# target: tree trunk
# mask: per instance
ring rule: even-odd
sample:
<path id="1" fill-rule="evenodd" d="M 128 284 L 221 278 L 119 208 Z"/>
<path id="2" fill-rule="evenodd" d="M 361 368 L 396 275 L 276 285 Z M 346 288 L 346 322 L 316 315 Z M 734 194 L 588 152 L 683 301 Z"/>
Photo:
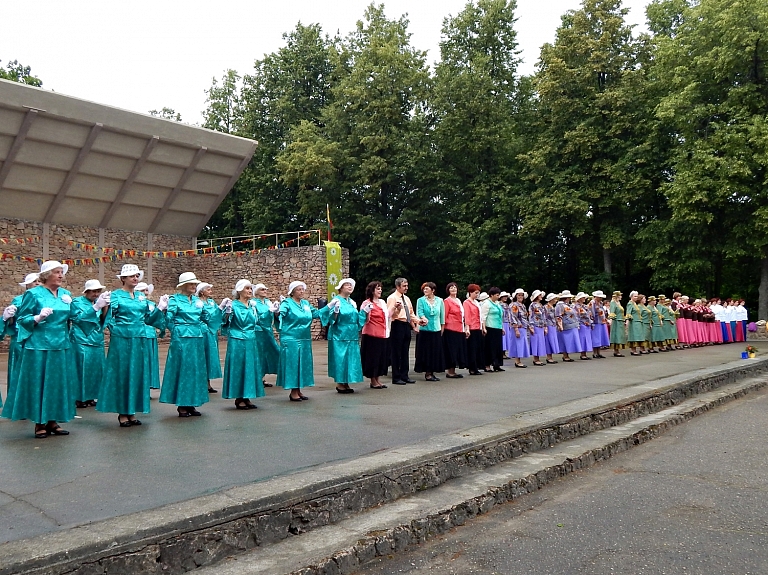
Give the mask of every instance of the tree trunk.
<path id="1" fill-rule="evenodd" d="M 768 257 L 764 256 L 761 261 L 761 278 L 758 293 L 759 293 L 758 314 L 758 319 L 768 319 Z"/>
<path id="2" fill-rule="evenodd" d="M 612 255 L 611 250 L 607 248 L 603 248 L 603 261 L 604 271 L 608 276 L 612 276 Z"/>

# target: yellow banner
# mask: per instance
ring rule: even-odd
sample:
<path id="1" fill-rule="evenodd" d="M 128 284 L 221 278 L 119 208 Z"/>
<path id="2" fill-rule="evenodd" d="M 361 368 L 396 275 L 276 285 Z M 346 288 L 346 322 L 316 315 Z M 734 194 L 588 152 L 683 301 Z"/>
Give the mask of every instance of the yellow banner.
<path id="1" fill-rule="evenodd" d="M 324 241 L 326 248 L 326 267 L 328 300 L 332 299 L 337 293 L 336 286 L 342 278 L 342 250 L 339 242 Z"/>

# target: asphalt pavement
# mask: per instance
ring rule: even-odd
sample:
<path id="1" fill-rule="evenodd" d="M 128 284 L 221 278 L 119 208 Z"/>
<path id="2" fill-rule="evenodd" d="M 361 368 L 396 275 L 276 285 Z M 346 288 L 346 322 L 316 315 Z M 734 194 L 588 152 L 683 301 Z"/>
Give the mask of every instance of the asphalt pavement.
<path id="1" fill-rule="evenodd" d="M 736 575 L 765 574 L 768 570 L 768 446 L 765 439 L 768 426 L 768 390 L 763 389 L 697 417 L 654 440 L 550 484 L 545 489 L 515 500 L 406 552 L 376 559 L 358 574 L 363 575 L 434 573 L 444 575 L 494 574 L 505 575 L 513 573 L 558 575 L 659 574 Z"/>
<path id="2" fill-rule="evenodd" d="M 316 387 L 306 393 L 312 399 L 298 404 L 289 402 L 285 390 L 268 388 L 267 397 L 257 400 L 259 410 L 235 411 L 233 402 L 212 394 L 211 402 L 200 408 L 204 415 L 199 418 L 178 419 L 174 406 L 153 402 L 151 414 L 141 415 L 143 427 L 118 428 L 116 415 L 96 413 L 93 409 L 78 410 L 79 417 L 65 425 L 71 436 L 33 440 L 31 423 L 0 420 L 0 542 L 20 539 L 185 500 L 235 486 L 264 480 L 332 461 L 344 460 L 483 424 L 526 411 L 559 405 L 565 402 L 696 369 L 731 362 L 739 357 L 742 345 L 717 346 L 649 356 L 612 358 L 515 370 L 509 361 L 505 372 L 430 383 L 413 374 L 418 384 L 374 390 L 360 383 L 355 394 L 339 395 L 326 374 L 326 342 L 314 343 Z"/>

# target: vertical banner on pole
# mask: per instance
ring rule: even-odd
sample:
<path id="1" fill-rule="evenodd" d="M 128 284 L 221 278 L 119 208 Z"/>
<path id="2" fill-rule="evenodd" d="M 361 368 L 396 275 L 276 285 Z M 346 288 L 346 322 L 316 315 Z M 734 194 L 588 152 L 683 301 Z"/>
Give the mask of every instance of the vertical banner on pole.
<path id="1" fill-rule="evenodd" d="M 327 288 L 328 300 L 332 299 L 337 294 L 336 290 L 336 286 L 342 277 L 342 252 L 341 247 L 338 242 L 324 241 L 326 248 L 326 266 Z"/>

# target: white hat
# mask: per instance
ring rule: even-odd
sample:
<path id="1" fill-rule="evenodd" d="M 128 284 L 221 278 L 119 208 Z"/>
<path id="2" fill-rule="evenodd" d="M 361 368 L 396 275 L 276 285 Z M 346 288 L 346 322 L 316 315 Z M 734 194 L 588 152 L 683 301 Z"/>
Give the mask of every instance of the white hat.
<path id="1" fill-rule="evenodd" d="M 480 301 L 484 301 L 488 299 L 489 299 L 489 295 L 485 292 L 482 292 L 478 295 L 477 300 Z"/>
<path id="2" fill-rule="evenodd" d="M 197 284 L 201 281 L 197 279 L 194 272 L 185 272 L 179 275 L 179 282 L 176 287 L 180 287 L 186 284 L 193 283 Z"/>
<path id="3" fill-rule="evenodd" d="M 255 293 L 257 290 L 262 289 L 268 289 L 266 285 L 262 283 L 258 283 L 258 284 L 253 285 L 253 292 Z"/>
<path id="4" fill-rule="evenodd" d="M 546 293 L 542 291 L 537 289 L 532 292 L 530 299 L 531 301 L 535 301 L 537 298 L 537 297 L 541 296 L 545 294 Z"/>
<path id="5" fill-rule="evenodd" d="M 147 284 L 143 282 L 140 282 L 136 285 L 135 290 L 138 291 L 142 291 L 142 292 L 146 290 L 150 295 L 153 293 L 154 289 L 154 285 L 152 284 Z"/>
<path id="6" fill-rule="evenodd" d="M 499 294 L 499 298 L 506 296 L 508 296 L 507 297 L 511 295 L 509 292 L 503 291 Z"/>
<path id="7" fill-rule="evenodd" d="M 297 280 L 290 283 L 288 289 L 288 296 L 290 296 L 296 287 L 302 286 L 305 290 L 307 285 L 303 282 Z"/>
<path id="8" fill-rule="evenodd" d="M 198 295 L 200 294 L 202 290 L 206 289 L 208 287 L 213 287 L 213 285 L 205 282 L 201 282 L 197 285 L 196 290 L 196 294 Z"/>
<path id="9" fill-rule="evenodd" d="M 354 279 L 350 278 L 345 278 L 341 280 L 340 280 L 336 287 L 336 291 L 339 291 L 343 285 L 343 284 L 347 283 L 351 284 L 353 291 L 355 288 L 356 283 Z"/>
<path id="10" fill-rule="evenodd" d="M 592 296 L 595 297 L 604 298 L 608 297 L 600 290 L 596 290 L 598 291 L 592 292 Z"/>
<path id="11" fill-rule="evenodd" d="M 639 293 L 638 291 L 631 291 L 629 295 L 630 298 L 634 297 L 640 294 Z"/>
<path id="12" fill-rule="evenodd" d="M 568 290 L 563 290 L 558 296 L 559 299 L 569 298 L 573 298 L 574 297 L 572 293 Z"/>
<path id="13" fill-rule="evenodd" d="M 41 265 L 40 274 L 50 271 L 57 268 L 61 267 L 64 275 L 68 272 L 68 265 L 55 260 L 46 261 Z"/>
<path id="14" fill-rule="evenodd" d="M 38 272 L 34 272 L 26 275 L 23 282 L 18 284 L 22 287 L 24 287 L 35 281 L 39 279 L 39 274 Z"/>
<path id="15" fill-rule="evenodd" d="M 553 299 L 557 299 L 559 296 L 559 294 L 552 293 L 548 293 L 545 299 L 546 302 L 552 301 Z"/>
<path id="16" fill-rule="evenodd" d="M 585 294 L 587 293 L 579 291 L 574 298 L 576 300 L 588 297 L 588 294 Z"/>
<path id="17" fill-rule="evenodd" d="M 513 294 L 512 293 L 513 298 L 517 296 L 519 294 L 523 294 L 525 299 L 526 298 L 528 297 L 528 293 L 523 290 L 522 288 L 517 288 Z"/>
<path id="18" fill-rule="evenodd" d="M 84 287 L 83 294 L 87 291 L 105 289 L 106 286 L 102 285 L 99 280 L 93 279 L 85 282 Z"/>
<path id="19" fill-rule="evenodd" d="M 140 282 L 143 278 L 144 274 L 143 270 L 140 270 L 138 266 L 134 264 L 123 264 L 121 271 L 117 276 L 119 278 L 131 276 L 138 274 Z"/>
<path id="20" fill-rule="evenodd" d="M 250 281 L 246 279 L 240 279 L 236 284 L 234 290 L 235 294 L 241 292 L 247 287 L 252 285 Z"/>

